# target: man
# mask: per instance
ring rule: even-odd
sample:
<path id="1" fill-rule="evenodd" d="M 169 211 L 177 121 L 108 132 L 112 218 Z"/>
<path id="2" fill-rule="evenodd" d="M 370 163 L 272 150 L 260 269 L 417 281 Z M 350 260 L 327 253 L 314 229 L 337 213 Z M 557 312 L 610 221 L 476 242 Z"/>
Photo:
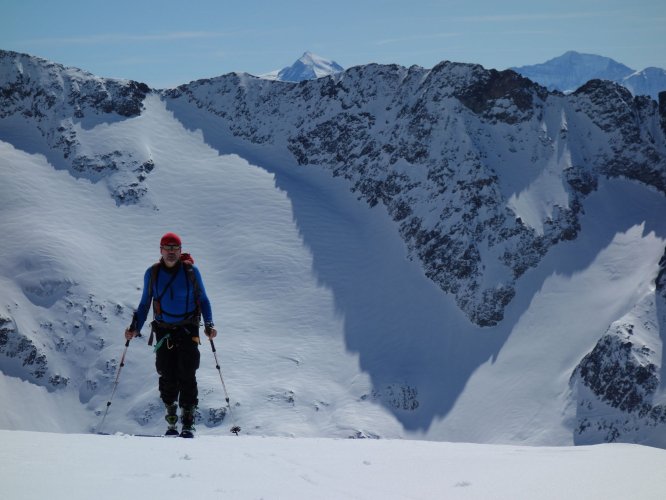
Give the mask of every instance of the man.
<path id="1" fill-rule="evenodd" d="M 125 332 L 125 338 L 129 340 L 138 335 L 147 318 L 152 301 L 154 319 L 149 344 L 155 339 L 156 367 L 159 377 L 159 393 L 166 407 L 167 436 L 178 436 L 177 425 L 178 421 L 177 408 L 181 407 L 182 437 L 193 437 L 198 394 L 196 371 L 199 367 L 199 322 L 203 314 L 206 335 L 211 339 L 218 334 L 214 327 L 211 307 L 200 274 L 188 254 L 182 254 L 181 238 L 176 233 L 166 233 L 160 240 L 161 260 L 145 271 L 143 293 L 132 324 Z"/>

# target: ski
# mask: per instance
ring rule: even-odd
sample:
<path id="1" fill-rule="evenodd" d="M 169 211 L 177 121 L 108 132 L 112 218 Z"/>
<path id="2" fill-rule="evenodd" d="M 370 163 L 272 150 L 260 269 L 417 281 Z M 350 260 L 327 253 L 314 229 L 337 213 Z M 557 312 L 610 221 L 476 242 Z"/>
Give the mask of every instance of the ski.
<path id="1" fill-rule="evenodd" d="M 190 439 L 195 437 L 195 432 L 192 430 L 184 430 L 179 433 L 174 429 L 169 429 L 163 434 L 135 434 L 115 433 L 115 434 L 104 432 L 97 432 L 94 434 L 107 436 L 116 435 L 124 436 L 141 437 L 161 437 L 172 438 L 177 437 L 186 438 Z M 239 426 L 233 426 L 229 431 L 237 436 L 238 436 L 241 430 Z"/>
<path id="2" fill-rule="evenodd" d="M 164 434 L 134 434 L 116 433 L 98 432 L 94 434 L 105 436 L 111 436 L 116 435 L 120 436 L 143 437 L 163 438 L 164 437 L 172 437 L 172 436 Z M 176 434 L 177 438 L 178 434 Z"/>

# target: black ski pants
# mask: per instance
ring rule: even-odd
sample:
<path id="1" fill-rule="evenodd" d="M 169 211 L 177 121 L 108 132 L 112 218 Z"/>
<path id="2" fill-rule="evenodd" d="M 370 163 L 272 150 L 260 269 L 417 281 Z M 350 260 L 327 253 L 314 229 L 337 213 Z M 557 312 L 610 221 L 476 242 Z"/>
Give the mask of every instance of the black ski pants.
<path id="1" fill-rule="evenodd" d="M 198 325 L 191 325 L 167 326 L 162 323 L 154 322 L 153 329 L 156 336 L 156 369 L 159 376 L 159 390 L 162 401 L 167 405 L 178 402 L 180 407 L 189 408 L 197 406 L 198 402 L 198 392 L 196 376 L 196 372 L 199 367 L 200 361 Z"/>

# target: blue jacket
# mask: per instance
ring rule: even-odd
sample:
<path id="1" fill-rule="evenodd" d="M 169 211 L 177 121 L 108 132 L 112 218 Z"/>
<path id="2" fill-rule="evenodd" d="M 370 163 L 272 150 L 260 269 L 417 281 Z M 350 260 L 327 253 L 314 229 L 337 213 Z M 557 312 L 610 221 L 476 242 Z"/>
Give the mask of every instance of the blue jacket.
<path id="1" fill-rule="evenodd" d="M 195 313 L 196 305 L 194 285 L 188 277 L 184 265 L 180 262 L 172 269 L 168 269 L 164 264 L 160 265 L 156 278 L 152 284 L 152 299 L 159 299 L 161 310 L 161 314 L 155 316 L 156 320 L 167 323 L 178 323 L 188 316 Z M 137 309 L 137 330 L 139 333 L 146 320 L 151 304 L 149 289 L 152 271 L 152 266 L 145 271 L 143 292 L 140 303 Z M 196 266 L 192 266 L 199 288 L 201 311 L 205 323 L 213 322 L 211 305 L 206 293 L 200 273 Z"/>

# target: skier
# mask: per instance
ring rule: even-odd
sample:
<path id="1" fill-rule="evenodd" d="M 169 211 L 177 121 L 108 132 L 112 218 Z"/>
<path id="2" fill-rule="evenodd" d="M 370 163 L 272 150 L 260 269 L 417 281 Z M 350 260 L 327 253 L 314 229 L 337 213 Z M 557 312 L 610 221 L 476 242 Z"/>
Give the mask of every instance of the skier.
<path id="1" fill-rule="evenodd" d="M 198 394 L 196 375 L 200 360 L 199 345 L 199 322 L 203 314 L 206 337 L 213 339 L 218 335 L 213 322 L 211 306 L 199 272 L 188 254 L 183 254 L 181 240 L 177 233 L 165 233 L 160 242 L 161 260 L 145 271 L 143 293 L 132 324 L 125 332 L 125 338 L 129 340 L 138 335 L 147 318 L 152 301 L 154 319 L 151 324 L 150 346 L 155 334 L 156 369 L 159 376 L 159 391 L 166 408 L 165 419 L 168 425 L 165 435 L 178 436 L 177 425 L 178 421 L 177 408 L 181 407 L 182 437 L 193 437 Z"/>

